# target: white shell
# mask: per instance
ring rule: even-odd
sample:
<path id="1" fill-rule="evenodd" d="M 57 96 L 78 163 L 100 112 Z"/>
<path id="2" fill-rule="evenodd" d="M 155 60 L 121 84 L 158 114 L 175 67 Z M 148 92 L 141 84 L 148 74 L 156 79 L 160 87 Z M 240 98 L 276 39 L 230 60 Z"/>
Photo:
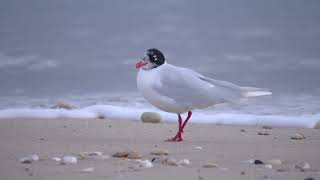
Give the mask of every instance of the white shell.
<path id="1" fill-rule="evenodd" d="M 136 160 L 139 164 L 140 162 L 140 166 L 146 168 L 150 168 L 154 167 L 152 163 L 153 162 L 151 162 L 148 160 Z"/>
<path id="2" fill-rule="evenodd" d="M 183 159 L 179 161 L 178 164 L 184 166 L 185 166 L 190 164 L 190 160 L 186 159 Z"/>
<path id="3" fill-rule="evenodd" d="M 20 162 L 23 163 L 29 163 L 29 164 L 33 162 L 34 161 L 39 161 L 40 158 L 39 157 L 37 154 L 32 154 L 34 155 L 30 155 L 19 159 Z"/>
<path id="4" fill-rule="evenodd" d="M 51 159 L 55 161 L 60 162 L 61 160 L 61 158 L 57 157 L 52 157 Z"/>
<path id="5" fill-rule="evenodd" d="M 61 165 L 62 164 L 76 164 L 78 162 L 77 157 L 73 156 L 64 156 L 62 159 Z"/>

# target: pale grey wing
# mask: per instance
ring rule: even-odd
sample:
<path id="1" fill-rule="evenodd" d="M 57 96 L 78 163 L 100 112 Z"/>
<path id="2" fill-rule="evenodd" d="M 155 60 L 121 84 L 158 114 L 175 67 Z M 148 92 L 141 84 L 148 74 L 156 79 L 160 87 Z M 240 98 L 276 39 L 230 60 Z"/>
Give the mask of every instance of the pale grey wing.
<path id="1" fill-rule="evenodd" d="M 178 103 L 185 105 L 186 107 L 197 108 L 203 108 L 212 105 L 225 102 L 232 102 L 237 100 L 243 97 L 241 93 L 241 88 L 238 86 L 224 81 L 220 81 L 208 78 L 196 72 L 189 69 L 172 66 L 168 66 L 162 73 L 160 81 L 161 83 L 157 86 L 155 88 L 159 93 L 174 100 Z"/>
<path id="2" fill-rule="evenodd" d="M 155 85 L 154 89 L 160 94 L 175 101 L 176 103 L 189 109 L 200 108 L 204 108 L 214 104 L 210 96 L 210 92 L 212 89 L 211 84 L 204 81 L 194 74 L 189 72 L 188 69 L 176 67 L 171 65 L 167 65 L 160 73 L 160 83 Z"/>

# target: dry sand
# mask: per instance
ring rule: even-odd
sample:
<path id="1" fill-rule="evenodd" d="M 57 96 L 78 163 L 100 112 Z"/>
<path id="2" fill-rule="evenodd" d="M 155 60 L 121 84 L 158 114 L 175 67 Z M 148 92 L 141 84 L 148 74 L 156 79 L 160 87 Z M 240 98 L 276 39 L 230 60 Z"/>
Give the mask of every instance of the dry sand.
<path id="1" fill-rule="evenodd" d="M 263 128 L 255 127 L 239 127 L 196 124 L 189 124 L 185 130 L 184 135 L 185 142 L 177 143 L 164 142 L 164 139 L 174 135 L 176 130 L 176 124 L 146 124 L 139 122 L 129 121 L 99 120 L 89 119 L 85 120 L 65 119 L 44 120 L 38 119 L 0 119 L 0 180 L 9 180 L 34 179 L 40 180 L 53 179 L 66 180 L 75 179 L 79 180 L 84 179 L 129 179 L 136 180 L 149 179 L 163 180 L 178 179 L 190 180 L 223 179 L 237 180 L 262 179 L 301 179 L 312 177 L 319 180 L 320 160 L 320 131 L 313 129 L 274 128 L 266 131 L 271 135 L 257 135 Z M 76 155 L 80 152 L 89 151 L 100 151 L 107 155 L 112 156 L 115 152 L 127 150 L 135 150 L 142 154 L 144 159 L 152 159 L 155 155 L 150 155 L 151 151 L 158 148 L 170 151 L 169 157 L 179 160 L 185 158 L 189 159 L 191 163 L 185 166 L 170 166 L 157 163 L 151 168 L 140 167 L 135 161 L 111 157 L 104 160 L 87 158 L 79 160 L 77 164 L 61 165 L 57 162 L 48 159 L 55 156 L 60 157 L 67 155 Z M 284 163 L 280 165 L 273 165 L 271 170 L 263 165 L 256 165 L 243 162 L 251 159 L 256 159 L 266 162 L 271 159 L 279 159 Z M 31 154 L 38 154 L 42 160 L 28 164 L 21 164 L 18 159 Z M 297 133 L 303 134 L 306 138 L 301 140 L 293 140 L 289 137 Z M 304 169 L 294 168 L 297 164 L 307 162 L 312 167 Z M 213 163 L 218 164 L 219 168 L 202 168 L 205 163 Z M 82 168 L 94 167 L 94 171 L 90 173 L 79 172 Z"/>

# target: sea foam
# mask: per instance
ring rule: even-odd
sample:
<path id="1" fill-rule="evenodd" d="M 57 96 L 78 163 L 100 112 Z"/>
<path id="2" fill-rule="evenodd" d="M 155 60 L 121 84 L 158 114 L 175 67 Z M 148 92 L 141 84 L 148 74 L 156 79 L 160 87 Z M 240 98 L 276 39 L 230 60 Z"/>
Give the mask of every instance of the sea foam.
<path id="1" fill-rule="evenodd" d="M 132 120 L 139 121 L 142 113 L 148 111 L 154 111 L 160 113 L 164 122 L 177 122 L 177 114 L 168 113 L 149 108 L 124 107 L 112 105 L 94 105 L 82 108 L 68 110 L 64 109 L 45 109 L 37 108 L 5 109 L 0 111 L 0 118 L 39 118 L 44 119 L 79 118 L 100 118 L 102 117 L 107 119 L 122 120 Z M 233 125 L 244 125 L 259 126 L 266 125 L 276 127 L 291 127 L 314 128 L 320 119 L 320 114 L 300 115 L 258 115 L 252 114 L 230 113 L 206 113 L 199 111 L 194 111 L 193 116 L 190 123 L 205 123 L 210 124 Z"/>

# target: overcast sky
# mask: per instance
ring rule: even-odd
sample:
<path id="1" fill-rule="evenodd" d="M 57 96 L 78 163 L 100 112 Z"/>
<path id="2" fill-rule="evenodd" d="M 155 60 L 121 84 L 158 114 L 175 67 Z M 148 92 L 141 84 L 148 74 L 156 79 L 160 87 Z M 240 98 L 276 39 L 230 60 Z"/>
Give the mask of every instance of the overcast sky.
<path id="1" fill-rule="evenodd" d="M 300 0 L 240 1 L 219 1 L 205 0 L 201 1 L 167 0 L 160 0 L 154 1 L 148 0 L 132 1 L 110 0 L 106 1 L 70 0 L 31 0 L 27 1 L 9 0 L 0 0 L 0 96 L 15 94 L 24 95 L 55 92 L 79 92 L 84 93 L 97 92 L 136 91 L 136 71 L 134 67 L 135 61 L 144 54 L 145 50 L 154 47 L 161 49 L 167 58 L 167 62 L 180 66 L 188 67 L 213 78 L 227 80 L 245 86 L 255 86 L 269 88 L 276 92 L 310 92 L 319 91 L 320 85 L 320 1 L 314 0 L 304 1 Z"/>

